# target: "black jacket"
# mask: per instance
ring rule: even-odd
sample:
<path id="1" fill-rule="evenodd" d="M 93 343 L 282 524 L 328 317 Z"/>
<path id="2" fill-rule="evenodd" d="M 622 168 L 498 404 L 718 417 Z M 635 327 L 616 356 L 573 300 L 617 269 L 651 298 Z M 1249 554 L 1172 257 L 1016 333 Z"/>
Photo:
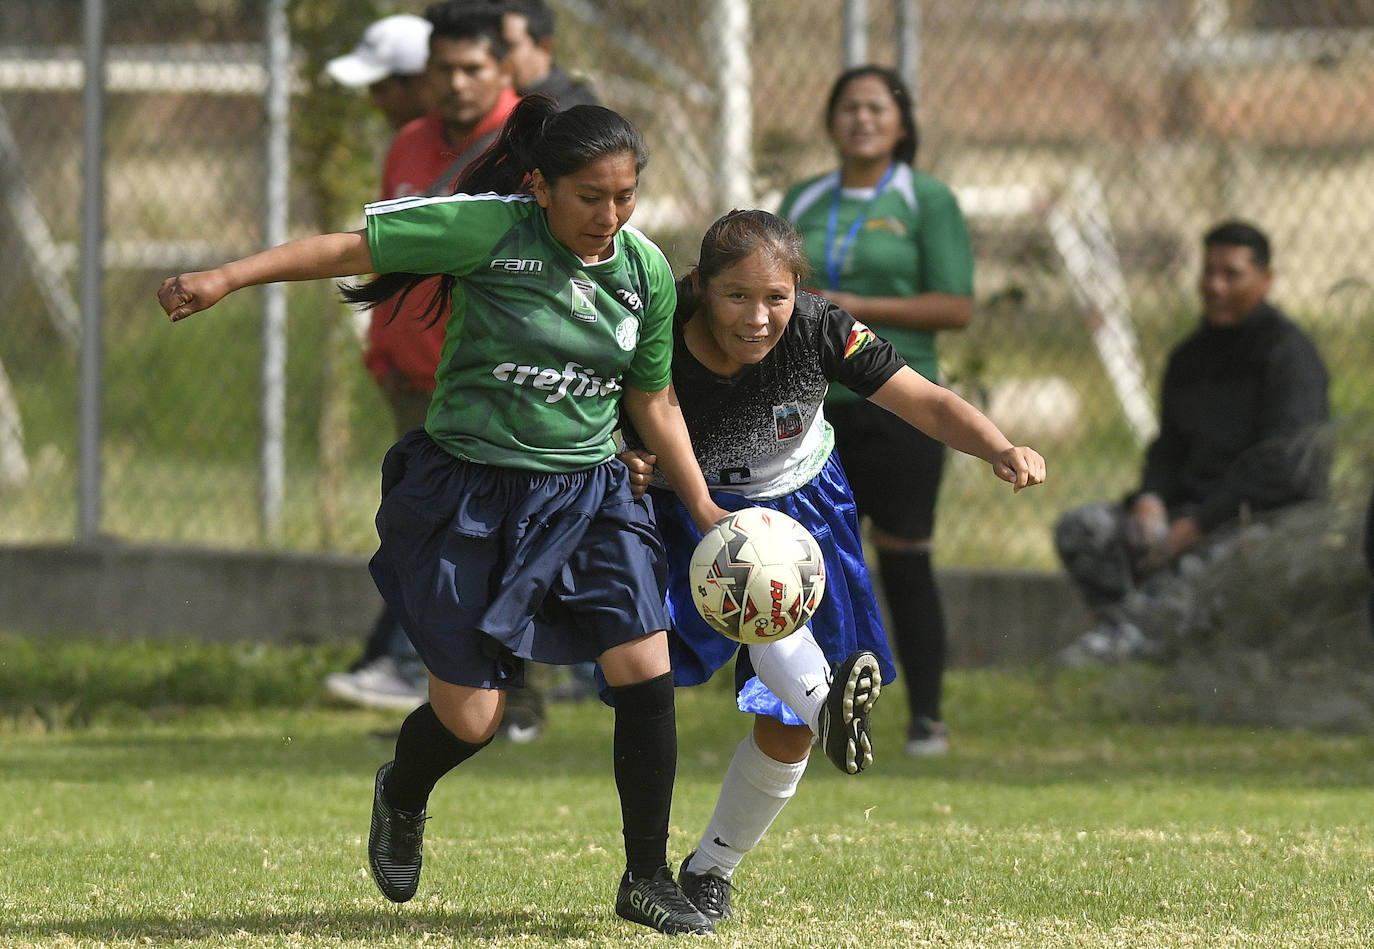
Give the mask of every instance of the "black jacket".
<path id="1" fill-rule="evenodd" d="M 1244 508 L 1256 511 L 1272 509 L 1325 494 L 1329 465 L 1325 424 L 1329 419 L 1327 370 L 1311 339 L 1276 308 L 1264 302 L 1240 322 L 1227 328 L 1205 323 L 1174 348 L 1168 361 L 1161 391 L 1161 431 L 1146 453 L 1141 489 L 1163 498 L 1171 519 L 1191 515 L 1205 533 L 1237 517 Z"/>

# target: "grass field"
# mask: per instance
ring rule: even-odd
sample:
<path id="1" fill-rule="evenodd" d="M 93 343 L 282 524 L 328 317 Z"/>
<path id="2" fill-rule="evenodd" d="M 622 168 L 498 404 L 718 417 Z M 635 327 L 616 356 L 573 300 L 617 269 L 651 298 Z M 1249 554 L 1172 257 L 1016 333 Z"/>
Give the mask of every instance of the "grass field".
<path id="1" fill-rule="evenodd" d="M 319 673 L 345 658 L 336 651 L 233 647 L 49 645 L 3 636 L 0 685 L 0 945 L 22 947 L 625 946 L 667 939 L 614 918 L 610 907 L 621 864 L 618 815 L 607 766 L 611 715 L 596 704 L 556 705 L 547 736 L 528 746 L 495 745 L 443 781 L 432 798 L 421 893 L 412 903 L 393 907 L 378 894 L 363 868 L 372 773 L 389 755 L 396 716 L 321 707 L 313 689 Z M 1009 671 L 953 672 L 947 691 L 954 750 L 947 758 L 917 762 L 899 755 L 901 694 L 893 687 L 877 709 L 878 761 L 869 773 L 848 779 L 818 758 L 794 800 L 736 876 L 737 920 L 720 927 L 719 946 L 992 947 L 1362 947 L 1374 944 L 1374 738 L 1203 728 L 1176 720 L 1138 721 L 1113 700 L 1116 674 Z M 718 681 L 678 695 L 681 750 L 669 858 L 682 859 L 710 813 L 721 773 L 745 725 Z"/>

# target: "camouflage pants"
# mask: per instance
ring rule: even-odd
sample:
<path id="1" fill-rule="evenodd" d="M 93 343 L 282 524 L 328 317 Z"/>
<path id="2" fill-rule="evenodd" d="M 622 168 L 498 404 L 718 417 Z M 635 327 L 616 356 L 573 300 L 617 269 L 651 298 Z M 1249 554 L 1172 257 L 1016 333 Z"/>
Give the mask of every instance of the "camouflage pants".
<path id="1" fill-rule="evenodd" d="M 1130 543 L 1125 528 L 1128 513 L 1122 505 L 1098 503 L 1071 509 L 1060 516 L 1055 528 L 1055 547 L 1065 570 L 1098 620 L 1111 624 L 1140 623 L 1156 608 L 1167 605 L 1185 612 L 1195 577 L 1232 550 L 1241 531 L 1231 526 L 1207 535 L 1200 544 L 1164 568 L 1151 569 L 1145 565 L 1145 548 Z"/>

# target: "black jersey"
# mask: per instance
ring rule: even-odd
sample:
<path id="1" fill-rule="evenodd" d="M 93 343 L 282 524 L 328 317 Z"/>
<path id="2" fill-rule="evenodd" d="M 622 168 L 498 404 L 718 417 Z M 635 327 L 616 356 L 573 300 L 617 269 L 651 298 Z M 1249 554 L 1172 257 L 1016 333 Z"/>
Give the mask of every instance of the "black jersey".
<path id="1" fill-rule="evenodd" d="M 894 348 L 847 312 L 819 296 L 799 290 L 794 312 L 777 345 L 759 362 L 731 376 L 720 376 L 703 366 L 688 349 L 682 337 L 692 295 L 685 291 L 674 322 L 673 382 L 700 467 L 709 486 L 760 499 L 782 496 L 815 478 L 833 449 L 833 432 L 823 418 L 822 404 L 830 382 L 839 382 L 866 399 L 906 364 Z"/>

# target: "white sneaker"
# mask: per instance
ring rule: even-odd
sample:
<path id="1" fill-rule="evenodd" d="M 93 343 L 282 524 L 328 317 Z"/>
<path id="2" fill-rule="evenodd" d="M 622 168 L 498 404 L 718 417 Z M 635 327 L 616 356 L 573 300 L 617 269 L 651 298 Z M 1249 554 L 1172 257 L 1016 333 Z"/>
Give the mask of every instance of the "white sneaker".
<path id="1" fill-rule="evenodd" d="M 419 687 L 401 675 L 394 660 L 388 656 L 382 656 L 353 672 L 335 673 L 325 677 L 324 686 L 330 696 L 343 702 L 363 707 L 412 712 L 428 700 L 427 689 Z"/>
<path id="2" fill-rule="evenodd" d="M 948 753 L 949 749 L 948 731 L 944 723 L 932 721 L 923 717 L 919 717 L 911 723 L 908 729 L 906 743 L 904 749 L 907 755 L 915 757 L 937 756 Z"/>
<path id="3" fill-rule="evenodd" d="M 1138 659 L 1148 659 L 1156 657 L 1160 651 L 1158 644 L 1148 639 L 1137 625 L 1129 622 L 1115 622 L 1101 621 L 1057 653 L 1056 660 L 1062 666 L 1076 668 L 1098 665 L 1107 665 Z"/>

